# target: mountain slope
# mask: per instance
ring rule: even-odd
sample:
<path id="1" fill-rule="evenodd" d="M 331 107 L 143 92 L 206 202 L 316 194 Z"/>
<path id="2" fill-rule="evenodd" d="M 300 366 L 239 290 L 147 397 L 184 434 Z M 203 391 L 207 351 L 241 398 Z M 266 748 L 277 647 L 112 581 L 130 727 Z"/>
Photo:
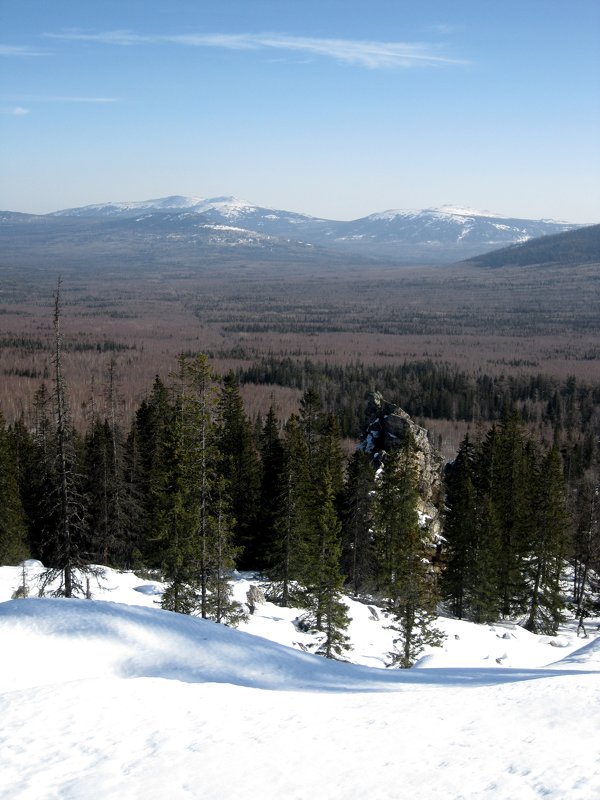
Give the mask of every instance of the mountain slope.
<path id="1" fill-rule="evenodd" d="M 200 260 L 223 255 L 253 260 L 319 260 L 324 263 L 329 259 L 382 260 L 394 263 L 448 263 L 469 257 L 484 250 L 567 230 L 578 226 L 547 220 L 534 221 L 501 217 L 490 213 L 452 207 L 414 211 L 392 210 L 349 221 L 328 220 L 288 211 L 262 207 L 231 197 L 207 198 L 173 196 L 151 200 L 103 204 L 67 209 L 36 217 L 6 213 L 0 220 L 0 244 L 4 257 L 18 262 L 60 260 L 85 263 L 87 259 L 120 258 L 129 263 L 157 263 L 173 261 L 191 267 Z"/>
<path id="2" fill-rule="evenodd" d="M 572 266 L 581 264 L 600 263 L 600 225 L 593 225 L 549 236 L 544 236 L 521 244 L 515 245 L 471 258 L 467 262 L 483 267 L 520 266 L 543 265 Z"/>

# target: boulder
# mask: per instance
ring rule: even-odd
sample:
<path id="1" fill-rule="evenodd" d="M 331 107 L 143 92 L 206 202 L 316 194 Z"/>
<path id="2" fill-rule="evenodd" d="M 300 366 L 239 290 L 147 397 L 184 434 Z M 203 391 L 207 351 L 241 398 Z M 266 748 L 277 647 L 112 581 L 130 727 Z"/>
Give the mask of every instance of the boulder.
<path id="1" fill-rule="evenodd" d="M 385 461 L 385 453 L 401 447 L 408 435 L 412 435 L 416 449 L 415 455 L 418 473 L 419 511 L 424 527 L 426 526 L 434 542 L 439 540 L 441 533 L 441 517 L 440 510 L 443 505 L 443 459 L 430 442 L 427 430 L 416 424 L 403 409 L 385 400 L 379 392 L 372 392 L 367 395 L 366 417 L 367 421 L 367 432 L 362 447 L 371 454 L 375 463 L 381 466 Z"/>

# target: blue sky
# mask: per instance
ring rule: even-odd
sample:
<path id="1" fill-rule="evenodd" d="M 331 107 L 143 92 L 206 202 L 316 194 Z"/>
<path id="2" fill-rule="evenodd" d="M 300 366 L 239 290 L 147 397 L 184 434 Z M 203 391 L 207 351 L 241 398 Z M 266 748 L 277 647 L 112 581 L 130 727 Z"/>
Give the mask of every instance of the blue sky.
<path id="1" fill-rule="evenodd" d="M 0 0 L 0 208 L 38 213 L 108 200 L 135 200 L 174 194 L 202 196 L 233 195 L 259 204 L 338 219 L 353 218 L 390 208 L 423 208 L 451 204 L 492 210 L 509 215 L 600 222 L 600 2 L 596 0 L 458 0 L 449 3 L 438 0 L 209 0 Z"/>

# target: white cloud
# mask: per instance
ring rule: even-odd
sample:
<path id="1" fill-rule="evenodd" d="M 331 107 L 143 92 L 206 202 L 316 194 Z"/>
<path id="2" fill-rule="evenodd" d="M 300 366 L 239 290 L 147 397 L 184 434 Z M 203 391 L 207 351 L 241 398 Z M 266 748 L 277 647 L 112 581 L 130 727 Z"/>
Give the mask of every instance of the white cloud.
<path id="1" fill-rule="evenodd" d="M 119 103 L 121 98 L 112 97 L 90 96 L 47 95 L 22 95 L 10 97 L 6 95 L 4 99 L 13 100 L 19 100 L 30 103 L 72 103 L 95 104 L 106 104 Z"/>
<path id="2" fill-rule="evenodd" d="M 442 54 L 437 46 L 421 43 L 386 42 L 294 36 L 274 33 L 246 34 L 190 34 L 157 36 L 143 35 L 123 30 L 93 33 L 70 31 L 60 34 L 46 34 L 53 38 L 80 41 L 89 41 L 124 46 L 167 43 L 195 47 L 210 47 L 234 50 L 275 50 L 314 55 L 330 58 L 338 62 L 366 67 L 371 69 L 453 65 L 468 63 L 463 60 L 448 57 Z"/>
<path id="3" fill-rule="evenodd" d="M 62 103 L 73 103 L 96 104 L 108 104 L 120 102 L 119 98 L 107 97 L 65 96 L 42 96 L 35 98 L 39 102 Z"/>
<path id="4" fill-rule="evenodd" d="M 43 53 L 32 49 L 26 46 L 14 45 L 0 44 L 0 57 L 28 57 L 46 55 Z"/>
<path id="5" fill-rule="evenodd" d="M 28 109 L 21 106 L 16 106 L 16 107 L 4 110 L 1 112 L 5 115 L 16 116 L 24 116 L 30 113 Z"/>

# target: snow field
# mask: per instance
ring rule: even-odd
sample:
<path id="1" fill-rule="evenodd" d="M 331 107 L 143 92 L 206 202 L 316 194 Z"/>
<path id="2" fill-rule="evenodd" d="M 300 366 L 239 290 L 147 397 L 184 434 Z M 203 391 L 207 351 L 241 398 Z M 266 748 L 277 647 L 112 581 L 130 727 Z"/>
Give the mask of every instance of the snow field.
<path id="1" fill-rule="evenodd" d="M 448 636 L 444 647 L 425 656 L 419 668 L 401 671 L 367 668 L 382 665 L 390 634 L 365 605 L 350 601 L 354 664 L 339 664 L 301 651 L 312 639 L 295 629 L 292 621 L 299 611 L 261 603 L 242 632 L 158 609 L 160 584 L 107 569 L 102 591 L 92 586 L 94 601 L 33 599 L 0 603 L 0 797 L 21 800 L 167 799 L 325 800 L 552 799 L 592 800 L 600 795 L 600 638 L 579 641 L 568 625 L 558 639 L 559 648 L 514 626 L 477 626 L 449 619 L 439 620 Z M 0 568 L 0 601 L 8 600 L 21 581 L 18 568 Z M 234 582 L 235 595 L 243 601 L 250 582 L 243 576 Z M 32 579 L 41 567 L 29 561 L 27 571 Z"/>

